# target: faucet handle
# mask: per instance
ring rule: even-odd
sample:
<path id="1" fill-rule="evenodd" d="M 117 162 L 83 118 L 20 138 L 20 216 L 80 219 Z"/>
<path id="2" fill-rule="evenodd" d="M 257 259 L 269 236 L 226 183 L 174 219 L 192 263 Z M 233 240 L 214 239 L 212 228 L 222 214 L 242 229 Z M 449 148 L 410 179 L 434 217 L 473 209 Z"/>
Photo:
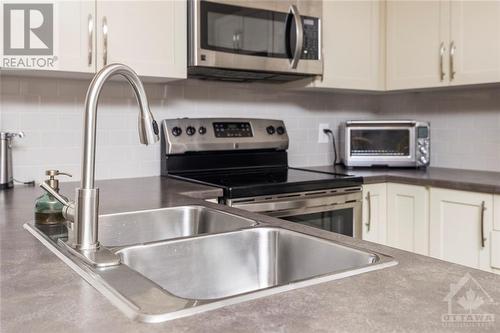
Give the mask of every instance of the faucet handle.
<path id="1" fill-rule="evenodd" d="M 70 221 L 74 221 L 74 216 L 75 206 L 74 202 L 66 200 L 63 196 L 62 196 L 50 185 L 46 182 L 42 182 L 40 185 L 41 188 L 50 194 L 58 201 L 62 204 L 64 205 L 63 212 L 62 212 L 65 219 L 69 220 Z"/>

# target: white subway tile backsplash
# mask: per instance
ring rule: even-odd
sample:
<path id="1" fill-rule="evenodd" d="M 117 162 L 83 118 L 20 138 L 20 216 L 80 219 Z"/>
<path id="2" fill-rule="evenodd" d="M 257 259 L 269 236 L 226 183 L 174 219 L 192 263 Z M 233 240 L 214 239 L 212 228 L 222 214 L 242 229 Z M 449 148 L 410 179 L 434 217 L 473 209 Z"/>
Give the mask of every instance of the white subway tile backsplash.
<path id="1" fill-rule="evenodd" d="M 350 119 L 417 119 L 431 121 L 432 149 L 432 166 L 439 166 L 500 171 L 500 88 L 467 89 L 409 93 L 392 93 L 383 95 L 285 91 L 281 88 L 211 82 L 185 81 L 166 85 L 146 84 L 151 108 L 157 119 L 184 117 L 256 117 L 284 119 L 290 139 L 289 164 L 296 166 L 307 166 L 333 163 L 332 143 L 318 144 L 318 124 L 327 122 L 335 131 L 341 122 Z M 75 174 L 74 180 L 79 179 L 80 167 L 83 112 L 83 103 L 90 80 L 78 80 L 14 77 L 8 76 L 0 80 L 0 130 L 25 130 L 26 137 L 14 143 L 14 165 L 16 178 L 42 180 L 44 169 L 57 168 Z M 131 89 L 126 83 L 115 81 L 106 85 L 99 106 L 98 121 L 96 178 L 111 178 L 160 175 L 160 144 L 145 147 L 138 143 L 137 126 L 137 106 Z"/>

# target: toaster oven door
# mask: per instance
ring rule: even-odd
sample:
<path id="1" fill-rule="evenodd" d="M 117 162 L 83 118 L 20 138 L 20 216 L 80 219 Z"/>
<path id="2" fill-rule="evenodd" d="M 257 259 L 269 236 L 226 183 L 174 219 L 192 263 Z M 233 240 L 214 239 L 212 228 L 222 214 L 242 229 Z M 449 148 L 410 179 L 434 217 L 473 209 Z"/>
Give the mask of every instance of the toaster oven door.
<path id="1" fill-rule="evenodd" d="M 415 134 L 415 127 L 403 126 L 370 126 L 362 127 L 355 126 L 347 128 L 347 135 L 345 144 L 347 156 L 345 161 L 347 166 L 389 166 L 404 167 L 416 165 Z"/>

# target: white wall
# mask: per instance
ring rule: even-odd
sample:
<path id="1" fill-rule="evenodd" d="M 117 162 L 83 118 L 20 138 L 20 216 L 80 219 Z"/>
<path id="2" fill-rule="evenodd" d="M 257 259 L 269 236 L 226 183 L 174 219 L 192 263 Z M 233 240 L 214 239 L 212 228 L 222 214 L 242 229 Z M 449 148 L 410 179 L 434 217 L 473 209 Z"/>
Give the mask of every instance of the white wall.
<path id="1" fill-rule="evenodd" d="M 370 96 L 315 93 L 285 92 L 281 89 L 258 88 L 206 82 L 188 81 L 188 82 L 166 85 L 146 85 L 151 108 L 157 120 L 180 117 L 251 117 L 284 119 L 290 136 L 289 160 L 291 165 L 299 166 L 324 165 L 332 162 L 331 144 L 318 144 L 318 123 L 327 123 L 336 128 L 339 122 L 353 117 L 366 118 L 372 117 L 377 107 Z M 41 181 L 45 169 L 55 168 L 73 173 L 75 179 L 79 179 L 79 167 L 81 156 L 81 134 L 83 103 L 89 81 L 79 80 L 5 77 L 1 79 L 0 112 L 0 130 L 25 130 L 26 138 L 15 141 L 14 154 L 14 176 L 21 180 L 35 179 Z M 113 82 L 107 85 L 103 93 L 98 114 L 97 162 L 96 178 L 114 178 L 160 175 L 160 144 L 147 147 L 139 144 L 137 132 L 137 118 L 138 112 L 132 92 L 126 83 Z"/>
<path id="2" fill-rule="evenodd" d="M 382 95 L 301 92 L 286 92 L 281 89 L 256 88 L 252 86 L 236 86 L 228 84 L 189 81 L 170 85 L 146 85 L 152 110 L 158 120 L 179 117 L 209 117 L 220 116 L 272 118 L 284 119 L 290 135 L 289 159 L 292 166 L 324 165 L 332 162 L 331 144 L 317 144 L 318 123 L 328 123 L 335 128 L 342 121 L 348 119 L 387 118 L 411 118 L 431 121 L 432 149 L 432 166 L 500 171 L 500 88 L 489 88 L 410 93 L 394 93 Z M 55 168 L 73 173 L 79 180 L 83 102 L 89 81 L 79 80 L 8 77 L 0 77 L 0 130 L 25 130 L 26 138 L 15 141 L 14 154 L 14 167 L 15 177 L 21 180 L 35 179 L 41 181 L 45 169 Z M 106 86 L 100 105 L 98 120 L 98 138 L 96 174 L 98 178 L 110 178 L 152 176 L 160 173 L 160 144 L 147 147 L 138 144 L 137 127 L 137 111 L 133 94 L 125 83 L 114 82 Z"/>

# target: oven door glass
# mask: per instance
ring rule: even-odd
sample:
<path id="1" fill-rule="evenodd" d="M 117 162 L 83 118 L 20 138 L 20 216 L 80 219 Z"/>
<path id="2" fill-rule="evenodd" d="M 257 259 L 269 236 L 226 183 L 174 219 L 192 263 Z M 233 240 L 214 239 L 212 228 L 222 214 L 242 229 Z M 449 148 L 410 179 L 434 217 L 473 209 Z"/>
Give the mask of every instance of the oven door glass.
<path id="1" fill-rule="evenodd" d="M 250 8 L 213 2 L 200 1 L 200 41 L 202 49 L 238 54 L 276 58 L 292 58 L 295 42 L 295 21 L 292 14 L 283 13 L 270 10 Z"/>
<path id="2" fill-rule="evenodd" d="M 350 148 L 351 156 L 388 156 L 409 157 L 411 152 L 410 143 L 411 131 L 408 129 L 373 129 L 366 128 L 362 129 L 352 129 L 350 133 Z"/>
<path id="3" fill-rule="evenodd" d="M 310 226 L 329 231 L 334 232 L 353 237 L 354 233 L 354 208 L 345 208 L 336 210 L 311 213 L 306 213 L 302 215 L 297 215 L 281 217 L 279 218 L 309 226 Z"/>

